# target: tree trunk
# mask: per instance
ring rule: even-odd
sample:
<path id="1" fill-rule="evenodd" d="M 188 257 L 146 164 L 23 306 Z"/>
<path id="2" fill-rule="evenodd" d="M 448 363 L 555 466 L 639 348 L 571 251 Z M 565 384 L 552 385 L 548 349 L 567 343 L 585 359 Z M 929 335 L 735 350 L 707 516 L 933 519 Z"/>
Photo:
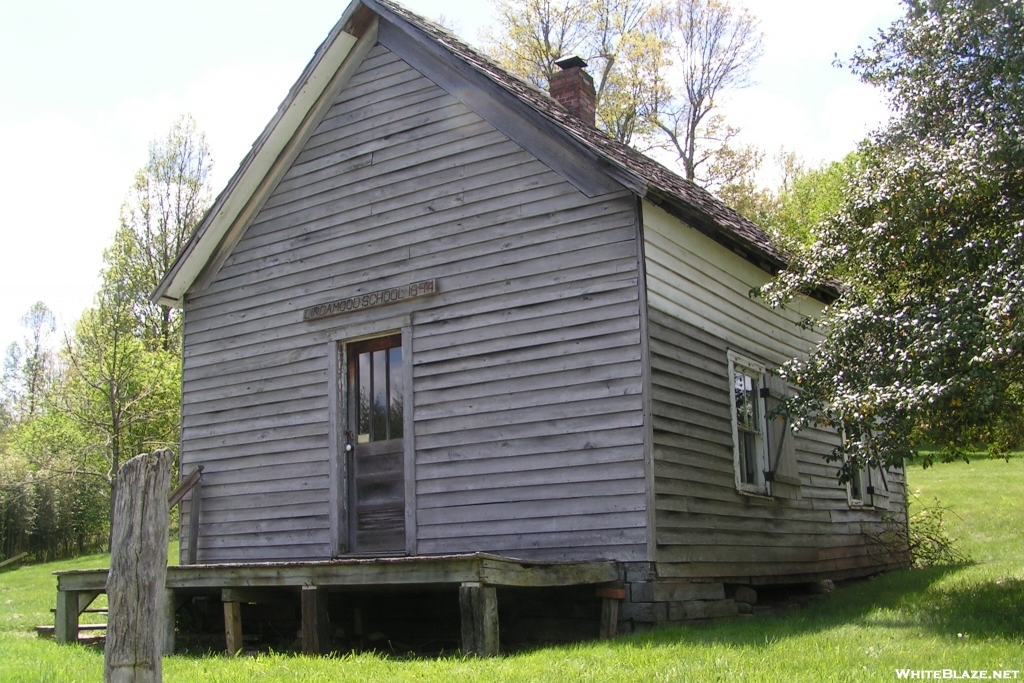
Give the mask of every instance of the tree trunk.
<path id="1" fill-rule="evenodd" d="M 162 680 L 161 659 L 165 636 L 166 578 L 169 514 L 167 499 L 173 455 L 170 450 L 159 450 L 150 455 L 137 455 L 122 466 L 117 476 L 115 517 L 111 536 L 113 549 L 106 587 L 109 602 L 104 673 L 105 683 L 158 683 Z"/>

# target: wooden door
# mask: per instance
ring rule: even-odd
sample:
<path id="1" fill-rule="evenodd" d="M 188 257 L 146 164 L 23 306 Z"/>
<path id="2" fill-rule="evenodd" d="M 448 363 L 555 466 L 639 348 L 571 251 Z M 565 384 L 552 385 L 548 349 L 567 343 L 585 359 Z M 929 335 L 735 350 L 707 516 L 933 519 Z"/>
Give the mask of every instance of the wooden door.
<path id="1" fill-rule="evenodd" d="M 397 553 L 405 550 L 405 504 L 403 414 L 404 382 L 401 334 L 349 345 L 348 351 L 349 431 L 345 434 L 352 448 L 349 452 L 348 482 L 350 550 L 356 554 Z"/>

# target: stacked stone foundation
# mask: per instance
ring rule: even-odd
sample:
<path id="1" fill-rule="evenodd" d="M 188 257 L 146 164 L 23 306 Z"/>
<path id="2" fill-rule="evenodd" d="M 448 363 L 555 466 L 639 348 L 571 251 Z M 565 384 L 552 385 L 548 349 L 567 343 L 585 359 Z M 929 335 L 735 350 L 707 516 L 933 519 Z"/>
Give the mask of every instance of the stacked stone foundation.
<path id="1" fill-rule="evenodd" d="M 625 595 L 618 612 L 618 633 L 624 634 L 647 630 L 664 625 L 694 625 L 717 619 L 751 614 L 757 599 L 757 591 L 747 586 L 733 586 L 718 582 L 704 582 L 658 577 L 653 563 L 625 563 L 620 574 Z"/>

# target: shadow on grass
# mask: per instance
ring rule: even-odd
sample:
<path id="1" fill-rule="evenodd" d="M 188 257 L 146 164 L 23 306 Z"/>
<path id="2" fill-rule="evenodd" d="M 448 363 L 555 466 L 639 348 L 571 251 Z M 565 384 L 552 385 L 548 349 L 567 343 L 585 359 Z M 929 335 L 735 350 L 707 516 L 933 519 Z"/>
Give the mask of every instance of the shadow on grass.
<path id="1" fill-rule="evenodd" d="M 956 575 L 967 569 L 968 564 L 924 569 L 898 571 L 849 585 L 808 607 L 774 615 L 711 624 L 705 627 L 668 628 L 620 639 L 615 645 L 630 646 L 642 645 L 663 646 L 678 644 L 726 644 L 734 646 L 763 646 L 767 639 L 775 641 L 851 624 L 892 628 L 913 628 L 939 635 L 955 637 L 959 634 L 968 634 L 973 638 L 1021 640 L 1024 636 L 1024 581 L 1008 578 L 986 581 L 956 581 Z M 938 585 L 947 576 L 953 581 Z"/>
<path id="2" fill-rule="evenodd" d="M 932 591 L 920 601 L 911 602 L 908 606 L 920 616 L 920 624 L 923 628 L 942 634 L 964 634 L 987 639 L 1002 638 L 1020 641 L 1024 638 L 1024 579 L 1003 578 L 979 583 L 964 583 L 949 589 Z"/>

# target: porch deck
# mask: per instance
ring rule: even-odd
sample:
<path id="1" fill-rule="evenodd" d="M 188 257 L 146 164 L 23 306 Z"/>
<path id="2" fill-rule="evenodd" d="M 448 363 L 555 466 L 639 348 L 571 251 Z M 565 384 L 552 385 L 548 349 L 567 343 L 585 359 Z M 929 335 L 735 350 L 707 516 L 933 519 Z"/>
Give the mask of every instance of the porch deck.
<path id="1" fill-rule="evenodd" d="M 619 579 L 618 563 L 611 561 L 571 562 L 537 562 L 483 553 L 457 555 L 338 559 L 325 561 L 168 565 L 166 583 L 169 608 L 165 636 L 165 652 L 174 651 L 174 613 L 186 597 L 197 592 L 220 591 L 224 606 L 227 649 L 232 654 L 241 647 L 240 603 L 251 600 L 262 589 L 292 588 L 301 590 L 303 651 L 324 652 L 329 650 L 326 620 L 326 594 L 333 590 L 358 587 L 365 588 L 458 586 L 462 621 L 462 651 L 486 655 L 496 654 L 498 633 L 496 587 L 614 586 Z M 58 642 L 76 642 L 78 635 L 78 617 L 106 587 L 107 569 L 56 572 L 58 595 L 54 634 Z M 602 597 L 602 634 L 613 635 L 617 613 L 615 597 Z"/>

